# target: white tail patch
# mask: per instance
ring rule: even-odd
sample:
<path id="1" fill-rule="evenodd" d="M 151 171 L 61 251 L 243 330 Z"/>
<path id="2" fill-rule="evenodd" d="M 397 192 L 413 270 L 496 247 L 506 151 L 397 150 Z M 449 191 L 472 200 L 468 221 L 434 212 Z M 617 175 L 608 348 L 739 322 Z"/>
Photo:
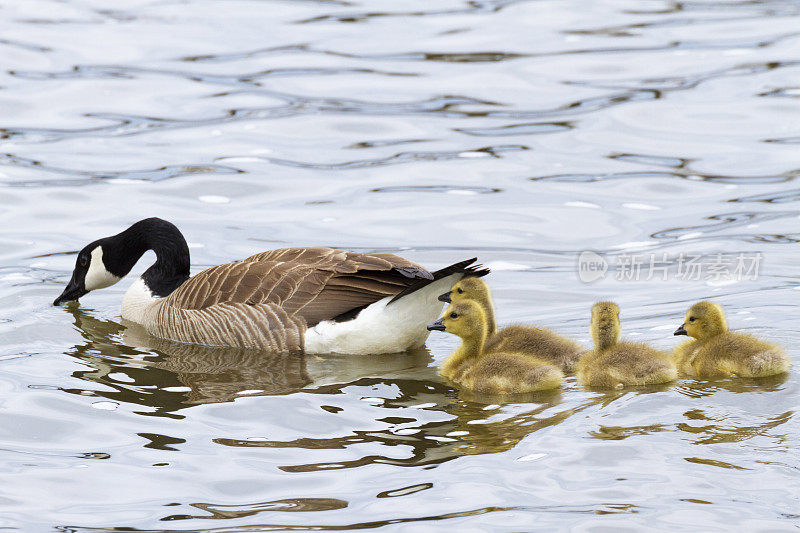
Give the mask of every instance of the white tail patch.
<path id="1" fill-rule="evenodd" d="M 426 326 L 440 317 L 443 305 L 437 298 L 441 294 L 449 290 L 464 274 L 451 275 L 431 283 L 420 289 L 388 305 L 392 297 L 388 297 L 372 304 L 360 312 L 355 319 L 343 322 L 324 321 L 305 332 L 305 352 L 313 354 L 329 353 L 350 354 L 373 354 L 401 352 L 411 348 L 422 347 L 430 332 Z"/>

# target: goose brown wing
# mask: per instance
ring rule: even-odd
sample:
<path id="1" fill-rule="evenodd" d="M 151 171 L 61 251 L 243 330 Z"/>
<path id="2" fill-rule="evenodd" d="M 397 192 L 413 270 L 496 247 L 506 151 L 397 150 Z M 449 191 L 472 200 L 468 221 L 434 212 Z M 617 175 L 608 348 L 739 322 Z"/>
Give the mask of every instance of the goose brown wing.
<path id="1" fill-rule="evenodd" d="M 422 280 L 434 279 L 432 275 L 422 267 L 408 260 L 389 254 L 365 254 L 327 248 L 288 248 L 259 253 L 239 262 L 212 267 L 191 278 L 168 297 L 170 306 L 183 309 L 203 309 L 221 303 L 238 303 L 252 305 L 268 303 L 278 305 L 290 315 L 302 317 L 310 326 L 365 306 L 388 296 L 397 295 Z"/>

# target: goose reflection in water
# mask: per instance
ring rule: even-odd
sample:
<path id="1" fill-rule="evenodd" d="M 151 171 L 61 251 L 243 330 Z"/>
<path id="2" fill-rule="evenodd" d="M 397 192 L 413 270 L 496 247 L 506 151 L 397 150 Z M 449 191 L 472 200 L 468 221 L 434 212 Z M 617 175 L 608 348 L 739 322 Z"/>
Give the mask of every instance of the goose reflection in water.
<path id="1" fill-rule="evenodd" d="M 85 341 L 66 352 L 88 365 L 91 369 L 74 372 L 73 377 L 102 384 L 98 390 L 64 389 L 68 392 L 101 396 L 116 401 L 143 405 L 154 409 L 156 413 L 167 414 L 198 404 L 229 402 L 243 396 L 283 395 L 303 390 L 312 384 L 323 391 L 332 384 L 348 384 L 363 377 L 391 373 L 395 375 L 409 371 L 435 375 L 428 367 L 431 357 L 426 348 L 403 354 L 383 354 L 367 356 L 308 356 L 301 354 L 277 354 L 254 350 L 225 348 L 179 343 L 153 337 L 138 325 L 127 321 L 121 323 L 95 317 L 92 309 L 69 306 L 76 327 Z"/>
<path id="2" fill-rule="evenodd" d="M 254 350 L 225 348 L 178 343 L 153 337 L 138 325 L 123 321 L 126 327 L 122 335 L 122 340 L 125 345 L 142 347 L 158 355 L 145 357 L 150 368 L 172 373 L 186 390 L 185 404 L 192 405 L 211 403 L 230 402 L 243 395 L 281 395 L 298 391 L 312 381 L 307 371 L 305 357 L 302 353 L 277 354 Z"/>
<path id="3" fill-rule="evenodd" d="M 251 350 L 223 348 L 176 343 L 153 337 L 135 324 L 125 324 L 94 317 L 90 309 L 71 306 L 76 327 L 86 342 L 73 347 L 68 353 L 90 366 L 90 370 L 75 371 L 73 377 L 102 384 L 102 388 L 89 390 L 64 390 L 81 394 L 89 393 L 117 401 L 142 405 L 154 409 L 156 414 L 168 414 L 194 405 L 234 401 L 243 391 L 248 395 L 279 395 L 298 391 L 311 382 L 303 354 L 272 354 Z"/>

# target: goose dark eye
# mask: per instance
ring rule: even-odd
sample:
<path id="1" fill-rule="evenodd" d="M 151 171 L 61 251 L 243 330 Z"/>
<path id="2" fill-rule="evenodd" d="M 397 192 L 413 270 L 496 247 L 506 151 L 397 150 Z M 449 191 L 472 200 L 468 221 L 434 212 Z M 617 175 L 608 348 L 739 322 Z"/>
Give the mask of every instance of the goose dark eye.
<path id="1" fill-rule="evenodd" d="M 89 259 L 87 256 L 83 255 L 79 257 L 79 265 L 82 267 L 87 267 L 89 263 Z"/>
<path id="2" fill-rule="evenodd" d="M 459 294 L 463 294 L 464 291 L 462 290 L 464 289 L 458 288 L 457 287 L 457 291 Z"/>
<path id="3" fill-rule="evenodd" d="M 455 319 L 458 318 L 458 314 L 454 312 L 453 312 L 449 315 L 451 319 Z"/>
<path id="4" fill-rule="evenodd" d="M 690 317 L 689 320 L 689 322 L 693 322 L 695 321 L 695 317 Z"/>

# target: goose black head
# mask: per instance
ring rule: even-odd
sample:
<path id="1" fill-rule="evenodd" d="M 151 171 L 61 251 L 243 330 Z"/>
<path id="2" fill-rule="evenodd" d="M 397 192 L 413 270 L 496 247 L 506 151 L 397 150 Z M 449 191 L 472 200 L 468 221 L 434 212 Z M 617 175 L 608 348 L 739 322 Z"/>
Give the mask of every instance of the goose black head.
<path id="1" fill-rule="evenodd" d="M 119 234 L 97 240 L 84 247 L 78 255 L 72 277 L 62 294 L 54 301 L 54 305 L 77 300 L 88 292 L 115 284 L 130 272 L 136 263 L 147 250 L 154 250 L 156 254 L 156 262 L 143 273 L 142 277 L 148 289 L 159 297 L 167 296 L 178 286 L 189 278 L 189 251 L 187 243 L 177 227 L 167 221 L 154 217 L 138 221 Z"/>
<path id="2" fill-rule="evenodd" d="M 124 275 L 115 275 L 106 264 L 108 260 L 104 258 L 104 246 L 106 239 L 101 239 L 84 247 L 78 254 L 72 276 L 67 286 L 62 293 L 52 304 L 57 305 L 70 301 L 76 301 L 90 291 L 110 286 L 118 282 Z"/>

